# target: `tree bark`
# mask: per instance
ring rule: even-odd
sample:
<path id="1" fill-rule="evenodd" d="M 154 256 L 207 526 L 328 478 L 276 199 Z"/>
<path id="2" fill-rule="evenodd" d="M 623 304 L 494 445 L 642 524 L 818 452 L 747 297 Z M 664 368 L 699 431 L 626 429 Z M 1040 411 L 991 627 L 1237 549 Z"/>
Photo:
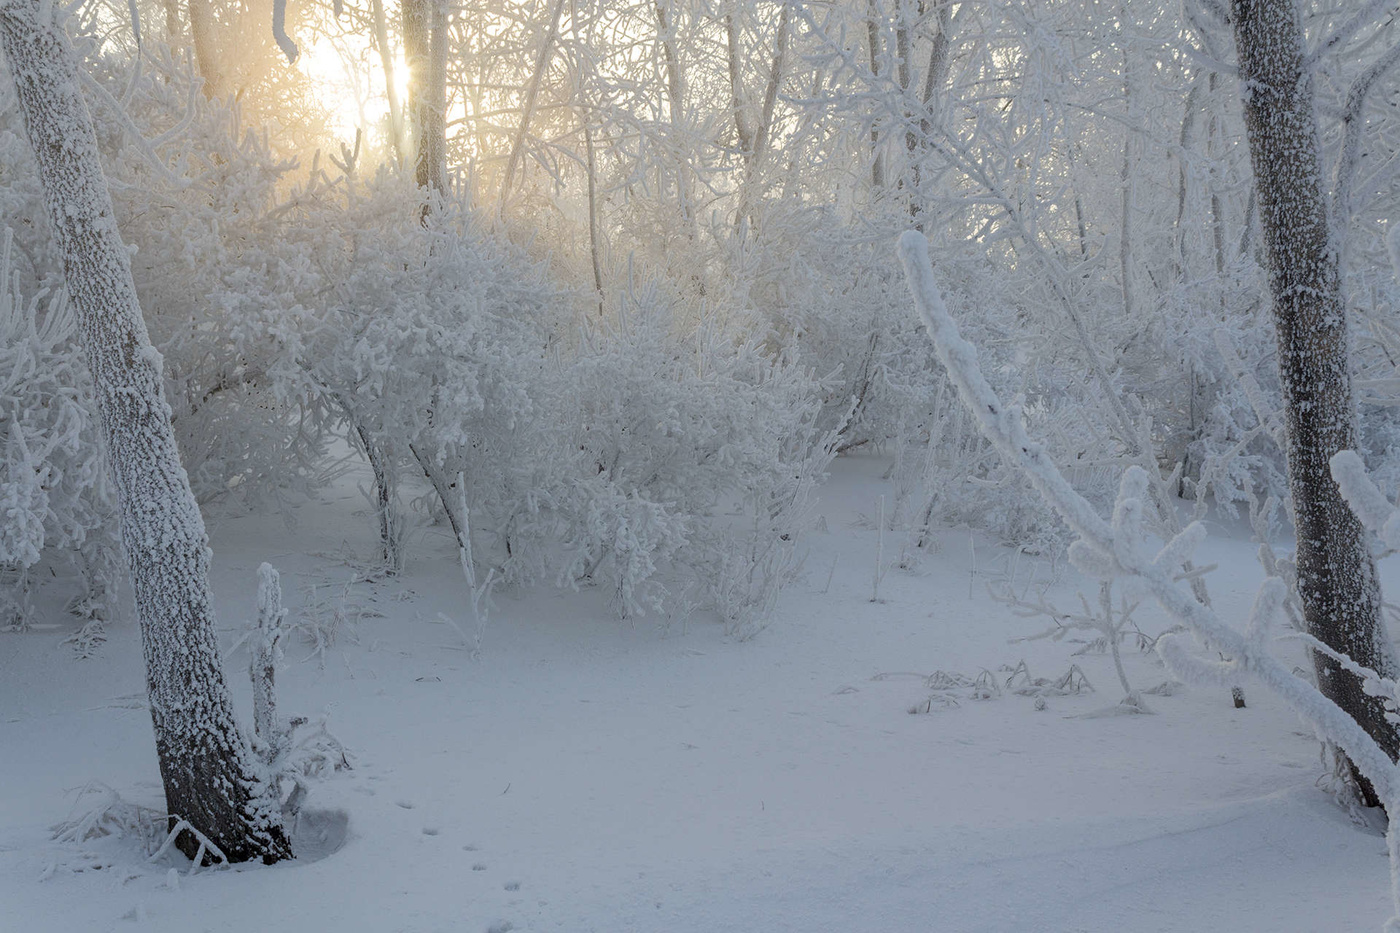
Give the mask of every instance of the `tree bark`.
<path id="1" fill-rule="evenodd" d="M 390 132 L 395 153 L 401 165 L 405 163 L 405 145 L 402 107 L 398 96 L 397 79 L 393 53 L 388 33 L 387 22 L 382 0 L 372 0 L 371 6 L 375 41 L 380 57 L 386 85 L 386 97 L 389 107 Z"/>
<path id="2" fill-rule="evenodd" d="M 1287 429 L 1289 478 L 1296 514 L 1298 584 L 1308 631 L 1327 645 L 1387 677 L 1396 677 L 1397 667 L 1385 635 L 1376 570 L 1360 525 L 1330 476 L 1329 460 L 1337 451 L 1357 447 L 1357 426 L 1348 361 L 1346 315 L 1322 183 L 1312 77 L 1303 62 L 1304 50 L 1299 11 L 1294 0 L 1232 0 L 1232 19 L 1239 56 L 1241 93 L 1276 322 Z M 1320 691 L 1352 716 L 1394 760 L 1400 741 L 1380 699 L 1366 695 L 1359 680 L 1326 656 L 1312 653 Z M 1353 767 L 1367 804 L 1378 804 L 1373 790 Z"/>
<path id="3" fill-rule="evenodd" d="M 653 5 L 657 20 L 657 37 L 663 54 L 666 77 L 666 92 L 670 122 L 669 131 L 674 138 L 686 124 L 684 108 L 684 79 L 668 7 L 669 0 L 655 0 Z M 678 199 L 684 226 L 691 241 L 698 239 L 698 221 L 693 203 L 694 193 L 693 174 L 688 152 L 682 146 L 672 145 L 678 161 L 677 170 Z"/>
<path id="4" fill-rule="evenodd" d="M 63 258 L 66 279 L 93 382 L 120 508 L 122 533 L 140 622 L 150 707 L 171 825 L 181 817 L 217 845 L 231 862 L 259 859 L 269 863 L 292 857 L 274 790 L 260 775 L 245 737 L 239 732 L 223 679 L 208 583 L 210 555 L 203 522 L 179 458 L 162 383 L 160 356 L 150 343 L 100 162 L 91 120 L 79 90 L 77 62 L 67 36 L 41 0 L 0 0 L 0 44 L 10 68 L 43 187 L 48 215 Z M 176 843 L 193 858 L 199 844 L 185 832 Z"/>
<path id="5" fill-rule="evenodd" d="M 444 7 L 438 0 L 403 0 L 402 19 L 405 56 L 409 76 L 407 109 L 411 126 L 411 147 L 414 154 L 415 178 L 419 187 L 442 191 L 445 186 L 445 109 L 446 47 L 448 40 Z"/>
<path id="6" fill-rule="evenodd" d="M 211 0 L 189 0 L 189 17 L 196 64 L 200 75 L 204 80 L 203 92 L 208 99 L 221 99 L 225 92 L 223 78 L 215 48 L 215 42 Z"/>
<path id="7" fill-rule="evenodd" d="M 867 0 L 867 11 L 866 24 L 870 70 L 873 79 L 878 79 L 880 72 L 880 32 L 876 0 Z M 871 176 L 873 193 L 876 197 L 886 184 L 883 159 L 880 150 L 880 137 L 878 120 L 872 120 L 870 132 L 870 143 L 872 155 Z"/>

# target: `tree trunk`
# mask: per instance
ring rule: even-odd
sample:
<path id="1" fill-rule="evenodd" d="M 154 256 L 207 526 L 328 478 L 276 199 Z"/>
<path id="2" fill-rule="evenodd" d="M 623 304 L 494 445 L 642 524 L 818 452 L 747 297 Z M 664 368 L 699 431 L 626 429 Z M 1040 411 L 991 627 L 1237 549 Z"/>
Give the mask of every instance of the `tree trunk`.
<path id="1" fill-rule="evenodd" d="M 203 92 L 208 99 L 221 99 L 225 92 L 222 75 L 216 52 L 211 0 L 189 0 L 189 14 L 192 38 L 197 69 L 204 81 Z"/>
<path id="2" fill-rule="evenodd" d="M 165 17 L 165 36 L 167 43 L 173 47 L 177 46 L 183 31 L 179 5 L 179 0 L 163 0 L 163 9 Z"/>
<path id="3" fill-rule="evenodd" d="M 404 47 L 408 76 L 408 110 L 415 167 L 415 178 L 419 187 L 442 191 L 445 184 L 445 93 L 447 32 L 445 12 L 439 0 L 404 0 L 402 10 Z"/>
<path id="4" fill-rule="evenodd" d="M 876 0 L 867 0 L 867 11 L 866 26 L 869 55 L 869 66 L 873 80 L 880 76 L 880 32 Z M 870 142 L 872 154 L 871 174 L 873 193 L 876 197 L 885 186 L 885 175 L 883 159 L 880 152 L 880 133 L 877 119 L 873 119 L 870 131 Z M 878 79 L 872 82 L 878 87 Z"/>
<path id="5" fill-rule="evenodd" d="M 672 148 L 678 160 L 677 173 L 678 201 L 688 238 L 693 241 L 699 238 L 698 221 L 693 203 L 694 193 L 693 173 L 689 153 L 685 147 L 676 144 L 676 138 L 686 124 L 684 106 L 684 78 L 674 33 L 667 7 L 669 0 L 655 0 L 653 5 L 657 20 L 657 34 L 663 55 L 666 77 L 666 92 L 670 122 L 669 131 L 672 137 Z"/>
<path id="6" fill-rule="evenodd" d="M 0 0 L 0 44 L 8 61 L 43 187 L 48 214 L 63 258 L 66 279 L 93 382 L 121 513 L 121 527 L 140 621 L 151 713 L 170 820 L 182 818 L 217 845 L 231 862 L 259 859 L 269 863 L 291 857 L 275 792 L 260 776 L 247 743 L 237 726 L 223 680 L 207 576 L 210 558 L 204 526 L 177 450 L 162 384 L 160 357 L 150 343 L 99 159 L 93 127 L 80 91 L 76 59 L 64 30 L 39 11 L 53 9 L 40 0 Z M 188 833 L 176 842 L 193 858 L 199 844 Z"/>
<path id="7" fill-rule="evenodd" d="M 380 57 L 386 85 L 386 98 L 389 107 L 390 133 L 394 150 L 401 165 L 405 163 L 405 148 L 402 106 L 398 96 L 397 79 L 393 52 L 388 33 L 387 22 L 382 0 L 372 0 L 371 6 L 375 41 Z"/>
<path id="8" fill-rule="evenodd" d="M 1323 191 L 1311 74 L 1304 68 L 1301 24 L 1295 0 L 1232 0 L 1232 18 L 1239 55 L 1241 92 L 1278 336 L 1280 372 L 1284 389 L 1290 483 L 1296 514 L 1298 584 L 1308 631 L 1337 651 L 1389 678 L 1398 672 L 1385 635 L 1378 581 L 1360 523 L 1342 500 L 1329 472 L 1329 460 L 1337 451 L 1357 447 L 1357 427 L 1348 363 L 1346 315 Z M 1380 699 L 1366 695 L 1359 680 L 1321 653 L 1312 653 L 1320 691 L 1352 716 L 1394 760 L 1400 741 Z M 1354 769 L 1368 805 L 1377 803 L 1374 792 Z"/>
<path id="9" fill-rule="evenodd" d="M 929 150 L 928 141 L 933 125 L 934 90 L 942 90 L 947 78 L 950 62 L 951 1 L 938 0 L 936 17 L 939 28 L 931 43 L 920 100 L 919 130 L 917 136 L 911 127 L 906 134 L 906 147 L 909 155 L 911 177 L 909 207 L 910 218 L 921 233 L 926 232 L 927 219 L 923 217 L 928 199 L 923 190 L 923 165 Z"/>

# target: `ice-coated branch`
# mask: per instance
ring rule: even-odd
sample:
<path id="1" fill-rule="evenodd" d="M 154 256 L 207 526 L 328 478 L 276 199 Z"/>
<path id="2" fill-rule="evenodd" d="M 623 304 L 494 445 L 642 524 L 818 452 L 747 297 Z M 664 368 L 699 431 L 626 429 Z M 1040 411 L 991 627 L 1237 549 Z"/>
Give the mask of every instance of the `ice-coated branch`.
<path id="1" fill-rule="evenodd" d="M 1320 41 L 1315 49 L 1304 57 L 1304 67 L 1312 69 L 1324 55 L 1345 45 L 1366 25 L 1377 23 L 1382 19 L 1382 11 L 1395 5 L 1395 0 L 1371 0 L 1331 34 Z"/>
<path id="2" fill-rule="evenodd" d="M 1400 510 L 1390 503 L 1370 477 L 1359 455 L 1352 450 L 1341 450 L 1330 459 L 1331 474 L 1348 506 L 1367 529 L 1373 532 L 1389 550 L 1400 550 Z"/>
<path id="3" fill-rule="evenodd" d="M 250 646 L 250 676 L 253 688 L 254 722 L 255 735 L 262 745 L 259 751 L 264 761 L 270 765 L 284 749 L 285 731 L 277 719 L 276 709 L 275 676 L 276 665 L 281 655 L 280 643 L 284 633 L 283 624 L 288 611 L 282 607 L 279 573 L 265 561 L 258 568 L 259 585 L 257 597 L 258 615 Z"/>
<path id="4" fill-rule="evenodd" d="M 272 30 L 274 38 L 279 48 L 287 58 L 289 64 L 294 64 L 299 56 L 299 48 L 286 32 L 286 0 L 273 0 L 272 19 Z"/>
<path id="5" fill-rule="evenodd" d="M 1004 405 L 979 370 L 975 348 L 964 340 L 943 302 L 935 281 L 925 237 L 911 230 L 900 237 L 899 251 L 916 307 L 934 341 L 936 353 L 985 436 L 1009 462 L 1017 466 L 1080 538 L 1069 554 L 1088 573 L 1101 578 L 1107 575 L 1136 578 L 1165 610 L 1211 646 L 1234 659 L 1226 664 L 1209 663 L 1191 654 L 1177 637 L 1165 636 L 1158 641 L 1158 653 L 1179 674 L 1224 684 L 1241 671 L 1248 671 L 1275 692 L 1327 740 L 1339 745 L 1370 781 L 1383 801 L 1400 803 L 1400 777 L 1392 760 L 1353 718 L 1263 648 L 1264 619 L 1283 604 L 1283 583 L 1273 578 L 1262 586 L 1248 637 L 1227 624 L 1174 579 L 1169 561 L 1184 556 L 1203 536 L 1194 523 L 1150 559 L 1143 554 L 1140 540 L 1120 540 L 1119 533 L 1136 532 L 1148 481 L 1140 467 L 1129 467 L 1124 473 L 1111 527 L 1068 482 L 1042 447 L 1028 436 L 1018 407 Z M 1393 895 L 1400 911 L 1400 889 L 1393 886 Z"/>

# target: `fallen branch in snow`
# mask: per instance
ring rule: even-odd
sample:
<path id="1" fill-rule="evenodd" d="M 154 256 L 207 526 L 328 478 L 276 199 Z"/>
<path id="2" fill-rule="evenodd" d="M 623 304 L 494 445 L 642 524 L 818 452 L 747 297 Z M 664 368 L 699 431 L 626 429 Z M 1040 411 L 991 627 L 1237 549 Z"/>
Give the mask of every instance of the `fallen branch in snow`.
<path id="1" fill-rule="evenodd" d="M 189 832 L 195 839 L 198 845 L 188 875 L 194 875 L 203 864 L 206 857 L 218 860 L 215 864 L 226 867 L 231 864 L 221 849 L 183 818 L 177 818 L 165 840 L 148 861 L 153 862 L 157 861 L 174 845 L 182 833 Z"/>
<path id="2" fill-rule="evenodd" d="M 1229 687 L 1246 671 L 1276 693 L 1324 739 L 1339 746 L 1373 786 L 1389 813 L 1400 815 L 1400 768 L 1357 722 L 1268 651 L 1270 626 L 1282 616 L 1289 591 L 1281 579 L 1271 576 L 1260 586 L 1244 633 L 1229 626 L 1179 582 L 1178 575 L 1207 534 L 1203 525 L 1194 521 L 1150 557 L 1144 551 L 1143 515 L 1148 506 L 1149 476 L 1138 466 L 1124 470 L 1111 520 L 1107 521 L 1069 484 L 1042 445 L 1029 438 L 1019 405 L 1004 405 L 981 372 L 975 348 L 962 338 L 937 289 L 925 237 L 911 230 L 900 237 L 899 252 L 916 308 L 927 327 L 937 354 L 980 429 L 1009 463 L 1016 465 L 1078 536 L 1068 555 L 1083 573 L 1100 580 L 1129 579 L 1142 586 L 1164 609 L 1212 649 L 1231 658 L 1217 663 L 1191 650 L 1180 636 L 1165 635 L 1158 640 L 1157 651 L 1177 677 Z M 1332 469 L 1345 499 L 1365 525 L 1386 541 L 1400 543 L 1400 516 L 1369 479 L 1355 454 L 1344 451 L 1333 458 Z M 1396 916 L 1386 923 L 1388 932 L 1400 933 L 1400 833 L 1393 818 L 1386 835 L 1391 868 L 1391 893 Z M 1375 676 L 1362 681 L 1383 696 L 1400 697 L 1394 682 Z"/>

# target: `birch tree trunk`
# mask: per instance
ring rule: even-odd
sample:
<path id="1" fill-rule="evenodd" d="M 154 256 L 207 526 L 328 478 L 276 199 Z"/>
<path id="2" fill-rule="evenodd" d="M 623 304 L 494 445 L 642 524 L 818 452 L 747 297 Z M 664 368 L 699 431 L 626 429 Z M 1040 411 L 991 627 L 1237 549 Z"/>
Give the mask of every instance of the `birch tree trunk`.
<path id="1" fill-rule="evenodd" d="M 63 260 L 66 279 L 93 382 L 120 508 L 122 533 L 139 617 L 156 745 L 171 821 L 182 818 L 213 842 L 231 862 L 259 859 L 269 863 L 292 857 L 275 791 L 260 775 L 245 737 L 239 732 L 223 679 L 208 583 L 210 556 L 203 522 L 179 458 L 162 385 L 161 359 L 150 343 L 100 162 L 92 123 L 80 92 L 76 58 L 68 39 L 44 0 L 0 0 L 0 43 L 11 72 L 45 194 L 46 207 Z M 193 858 L 199 845 L 187 832 L 176 843 Z"/>
<path id="2" fill-rule="evenodd" d="M 1329 470 L 1329 460 L 1337 451 L 1357 447 L 1357 427 L 1348 361 L 1346 314 L 1322 186 L 1312 75 L 1304 68 L 1302 31 L 1296 0 L 1232 0 L 1232 19 L 1239 56 L 1241 92 L 1278 336 L 1280 371 L 1284 390 L 1290 484 L 1296 515 L 1298 581 L 1308 632 L 1338 651 L 1387 677 L 1396 677 L 1397 667 L 1385 636 L 1376 570 L 1360 524 L 1340 496 Z M 1328 657 L 1312 653 L 1320 691 L 1352 716 L 1394 760 L 1400 743 L 1379 699 L 1366 695 L 1359 680 Z M 1353 767 L 1368 805 L 1378 804 L 1374 792 Z"/>

